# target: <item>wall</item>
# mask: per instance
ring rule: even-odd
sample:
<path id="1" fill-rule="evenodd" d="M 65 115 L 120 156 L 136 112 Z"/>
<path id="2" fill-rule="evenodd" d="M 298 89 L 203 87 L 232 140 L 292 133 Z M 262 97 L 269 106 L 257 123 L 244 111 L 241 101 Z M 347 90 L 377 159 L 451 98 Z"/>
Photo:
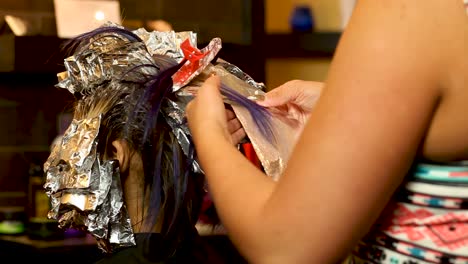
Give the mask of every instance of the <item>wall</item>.
<path id="1" fill-rule="evenodd" d="M 0 73 L 0 123 L 4 126 L 0 131 L 0 206 L 25 205 L 26 197 L 20 195 L 27 191 L 30 169 L 37 165 L 41 166 L 49 154 L 49 146 L 57 134 L 57 114 L 67 111 L 72 106 L 73 98 L 67 91 L 54 87 L 55 79 L 51 78 L 41 78 L 36 74 L 15 75 L 9 76 L 4 73 Z"/>
<path id="2" fill-rule="evenodd" d="M 302 4 L 308 5 L 312 10 L 316 25 L 316 31 L 341 31 L 342 27 L 342 23 L 340 7 L 340 0 L 265 0 L 265 29 L 267 33 L 287 33 L 291 32 L 289 25 L 289 16 L 295 5 Z M 324 81 L 326 77 L 330 63 L 330 59 L 269 59 L 266 64 L 266 84 L 271 89 L 289 80 L 298 79 L 320 81 Z"/>
<path id="3" fill-rule="evenodd" d="M 0 11 L 13 11 L 22 12 L 34 10 L 36 12 L 49 12 L 54 9 L 53 8 L 53 0 L 1 0 L 0 3 Z"/>
<path id="4" fill-rule="evenodd" d="M 175 31 L 196 31 L 200 42 L 208 42 L 215 37 L 221 37 L 225 43 L 250 44 L 250 30 L 251 26 L 249 5 L 251 0 L 179 0 L 175 1 L 161 0 L 120 0 L 120 4 L 124 20 L 132 19 L 151 20 L 162 19 L 170 22 Z"/>
<path id="5" fill-rule="evenodd" d="M 340 5 L 340 0 L 265 0 L 265 28 L 267 32 L 274 33 L 280 33 L 290 32 L 289 26 L 288 24 L 289 16 L 295 5 L 308 5 L 312 10 L 314 14 L 316 25 L 316 29 L 320 31 L 333 31 L 340 30 L 341 26 Z"/>

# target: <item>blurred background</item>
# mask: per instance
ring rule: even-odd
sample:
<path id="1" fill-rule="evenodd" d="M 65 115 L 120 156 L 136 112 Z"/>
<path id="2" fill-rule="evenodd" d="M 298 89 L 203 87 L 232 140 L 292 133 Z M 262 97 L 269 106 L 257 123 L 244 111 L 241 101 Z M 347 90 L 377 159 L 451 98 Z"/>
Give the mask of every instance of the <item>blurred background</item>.
<path id="1" fill-rule="evenodd" d="M 41 256 L 45 254 L 71 254 L 84 247 L 89 250 L 87 260 L 96 255 L 94 241 L 79 233 L 64 234 L 54 229 L 47 219 L 48 200 L 42 190 L 43 178 L 42 166 L 49 153 L 51 144 L 67 127 L 71 119 L 72 98 L 69 93 L 54 86 L 57 82 L 56 73 L 63 71 L 63 56 L 60 52 L 60 46 L 67 38 L 105 21 L 112 20 L 132 29 L 143 27 L 149 30 L 197 31 L 200 49 L 215 37 L 221 37 L 223 44 L 220 57 L 238 66 L 258 82 L 264 82 L 269 90 L 289 80 L 296 79 L 323 81 L 326 77 L 330 62 L 341 34 L 355 5 L 355 0 L 122 0 L 118 1 L 92 0 L 0 0 L 0 8 L 0 261 L 13 253 L 19 256 L 27 250 Z M 83 263 L 83 254 L 77 254 L 76 263 Z M 7 255 L 4 247 L 16 243 Z"/>

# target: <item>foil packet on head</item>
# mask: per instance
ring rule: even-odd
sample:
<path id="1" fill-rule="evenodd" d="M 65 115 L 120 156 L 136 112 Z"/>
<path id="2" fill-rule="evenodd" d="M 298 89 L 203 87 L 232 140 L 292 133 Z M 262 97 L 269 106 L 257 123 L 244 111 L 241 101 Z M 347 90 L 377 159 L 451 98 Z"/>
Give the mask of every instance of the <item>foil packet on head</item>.
<path id="1" fill-rule="evenodd" d="M 44 186 L 52 204 L 52 208 L 49 213 L 49 218 L 58 219 L 60 228 L 72 227 L 88 231 L 95 237 L 100 248 L 106 252 L 112 252 L 115 248 L 135 245 L 131 222 L 124 203 L 118 168 L 116 161 L 103 161 L 97 151 L 97 138 L 101 117 L 87 119 L 74 119 L 59 144 L 55 146 L 43 167 L 48 177 Z M 75 53 L 64 60 L 66 71 L 57 75 L 59 83 L 55 86 L 66 89 L 73 94 L 92 97 L 101 86 L 105 86 L 101 92 L 105 94 L 105 89 L 129 89 L 122 85 L 113 85 L 117 82 L 140 83 L 146 78 L 157 74 L 160 69 L 156 67 L 140 67 L 144 65 L 154 65 L 154 55 L 165 55 L 179 62 L 185 59 L 181 44 L 185 41 L 196 46 L 196 34 L 191 32 L 148 32 L 144 28 L 132 32 L 143 41 L 136 41 L 132 35 L 121 31 L 124 27 L 111 23 L 105 23 L 101 32 L 105 34 L 98 34 L 78 45 Z M 185 153 L 189 158 L 193 155 L 187 144 L 189 140 L 178 133 L 178 139 Z M 175 134 L 181 127 L 178 122 L 171 122 Z M 126 74 L 136 67 L 141 75 Z M 179 120 L 172 114 L 168 114 L 168 120 Z M 194 171 L 200 171 L 198 164 L 194 161 Z M 182 126 L 182 130 L 189 130 Z"/>
<path id="2" fill-rule="evenodd" d="M 138 82 L 142 83 L 141 76 L 128 75 L 128 69 L 140 68 L 144 76 L 158 75 L 159 67 L 139 68 L 143 65 L 154 65 L 155 55 L 168 56 L 183 64 L 179 71 L 172 76 L 173 83 L 172 92 L 175 96 L 167 97 L 161 105 L 160 113 L 171 128 L 187 158 L 193 161 L 193 172 L 203 172 L 195 158 L 193 145 L 185 116 L 186 107 L 206 78 L 214 73 L 218 75 L 224 85 L 253 101 L 263 99 L 265 86 L 256 82 L 236 66 L 220 59 L 213 61 L 221 48 L 221 40 L 217 38 L 212 40 L 209 45 L 199 51 L 196 47 L 196 34 L 189 32 L 148 32 L 142 28 L 132 32 L 144 41 L 131 41 L 111 30 L 103 37 L 98 37 L 87 46 L 64 60 L 67 71 L 58 74 L 59 82 L 56 86 L 69 90 L 72 94 L 79 93 L 84 97 L 96 95 L 98 89 L 104 87 L 113 91 L 123 91 L 120 89 L 134 89 L 120 83 Z M 59 220 L 59 225 L 64 228 L 73 227 L 88 231 L 95 237 L 100 248 L 106 252 L 111 252 L 117 248 L 135 245 L 130 219 L 124 202 L 117 161 L 102 159 L 97 151 L 98 147 L 97 137 L 101 123 L 101 115 L 93 118 L 75 118 L 63 137 L 60 144 L 56 144 L 44 166 L 47 177 L 45 188 L 53 206 L 48 217 Z M 225 103 L 230 103 L 243 126 L 267 174 L 274 179 L 278 178 L 286 164 L 293 144 L 295 136 L 294 131 L 272 115 L 271 126 L 275 142 L 258 129 L 257 122 L 246 108 L 226 99 Z M 98 92 L 101 97 L 106 95 L 104 88 Z"/>
<path id="3" fill-rule="evenodd" d="M 163 108 L 163 114 L 167 122 L 171 127 L 173 134 L 177 137 L 178 142 L 187 158 L 192 159 L 192 168 L 193 172 L 199 173 L 203 173 L 203 171 L 197 160 L 195 160 L 194 153 L 194 148 L 192 142 L 190 133 L 187 122 L 185 116 L 185 109 L 189 101 L 182 98 L 179 98 L 176 102 L 169 99 L 167 99 L 167 104 Z"/>
<path id="4" fill-rule="evenodd" d="M 187 41 L 193 46 L 197 46 L 197 34 L 193 32 L 189 31 L 179 32 L 170 31 L 166 32 L 160 32 L 156 31 L 148 32 L 145 28 L 141 28 L 134 31 L 134 33 L 140 37 L 144 41 L 149 53 L 153 55 L 165 55 L 170 57 L 174 59 L 179 63 L 184 59 L 184 55 L 183 50 L 181 47 L 182 42 Z"/>
<path id="5" fill-rule="evenodd" d="M 74 119 L 64 134 L 60 143 L 55 145 L 49 157 L 43 166 L 46 176 L 45 190 L 51 201 L 51 208 L 47 217 L 58 220 L 60 228 L 74 228 L 87 231 L 97 239 L 99 247 L 105 252 L 111 252 L 119 247 L 135 245 L 134 237 L 127 210 L 124 204 L 117 160 L 110 160 L 102 161 L 97 150 L 97 136 L 99 131 L 101 116 L 80 120 Z"/>
<path id="6" fill-rule="evenodd" d="M 90 94 L 100 85 L 118 76 L 124 78 L 131 75 L 126 74 L 131 68 L 140 66 L 142 64 L 151 64 L 154 60 L 146 50 L 144 43 L 138 42 L 130 42 L 120 38 L 115 38 L 108 36 L 99 40 L 104 44 L 95 47 L 91 46 L 86 50 L 75 55 L 69 57 L 64 60 L 64 64 L 67 71 L 58 74 L 59 83 L 55 86 L 69 90 L 73 94 L 77 93 L 84 94 Z M 148 67 L 141 70 L 146 71 L 146 75 L 150 75 L 155 73 L 155 69 Z"/>

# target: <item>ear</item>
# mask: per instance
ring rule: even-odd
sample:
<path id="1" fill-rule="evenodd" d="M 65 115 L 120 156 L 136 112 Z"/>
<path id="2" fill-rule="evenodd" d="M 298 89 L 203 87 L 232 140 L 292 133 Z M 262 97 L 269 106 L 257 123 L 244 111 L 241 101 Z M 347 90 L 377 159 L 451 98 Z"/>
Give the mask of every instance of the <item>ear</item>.
<path id="1" fill-rule="evenodd" d="M 119 166 L 121 174 L 122 173 L 126 172 L 129 168 L 130 164 L 130 149 L 127 142 L 124 140 L 120 139 L 112 142 L 113 150 L 113 158 L 117 159 L 119 162 Z"/>

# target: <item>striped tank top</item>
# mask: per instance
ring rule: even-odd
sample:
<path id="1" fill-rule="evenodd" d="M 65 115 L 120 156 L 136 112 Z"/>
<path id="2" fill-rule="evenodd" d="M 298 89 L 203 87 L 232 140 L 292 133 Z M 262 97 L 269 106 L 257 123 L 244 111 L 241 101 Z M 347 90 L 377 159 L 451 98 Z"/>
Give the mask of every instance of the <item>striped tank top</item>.
<path id="1" fill-rule="evenodd" d="M 436 164 L 420 163 L 413 167 L 405 181 L 396 192 L 392 200 L 382 214 L 380 218 L 368 234 L 358 243 L 347 263 L 359 264 L 363 263 L 408 264 L 443 263 L 456 264 L 468 264 L 468 163 L 462 163 L 446 165 L 442 164 Z"/>

